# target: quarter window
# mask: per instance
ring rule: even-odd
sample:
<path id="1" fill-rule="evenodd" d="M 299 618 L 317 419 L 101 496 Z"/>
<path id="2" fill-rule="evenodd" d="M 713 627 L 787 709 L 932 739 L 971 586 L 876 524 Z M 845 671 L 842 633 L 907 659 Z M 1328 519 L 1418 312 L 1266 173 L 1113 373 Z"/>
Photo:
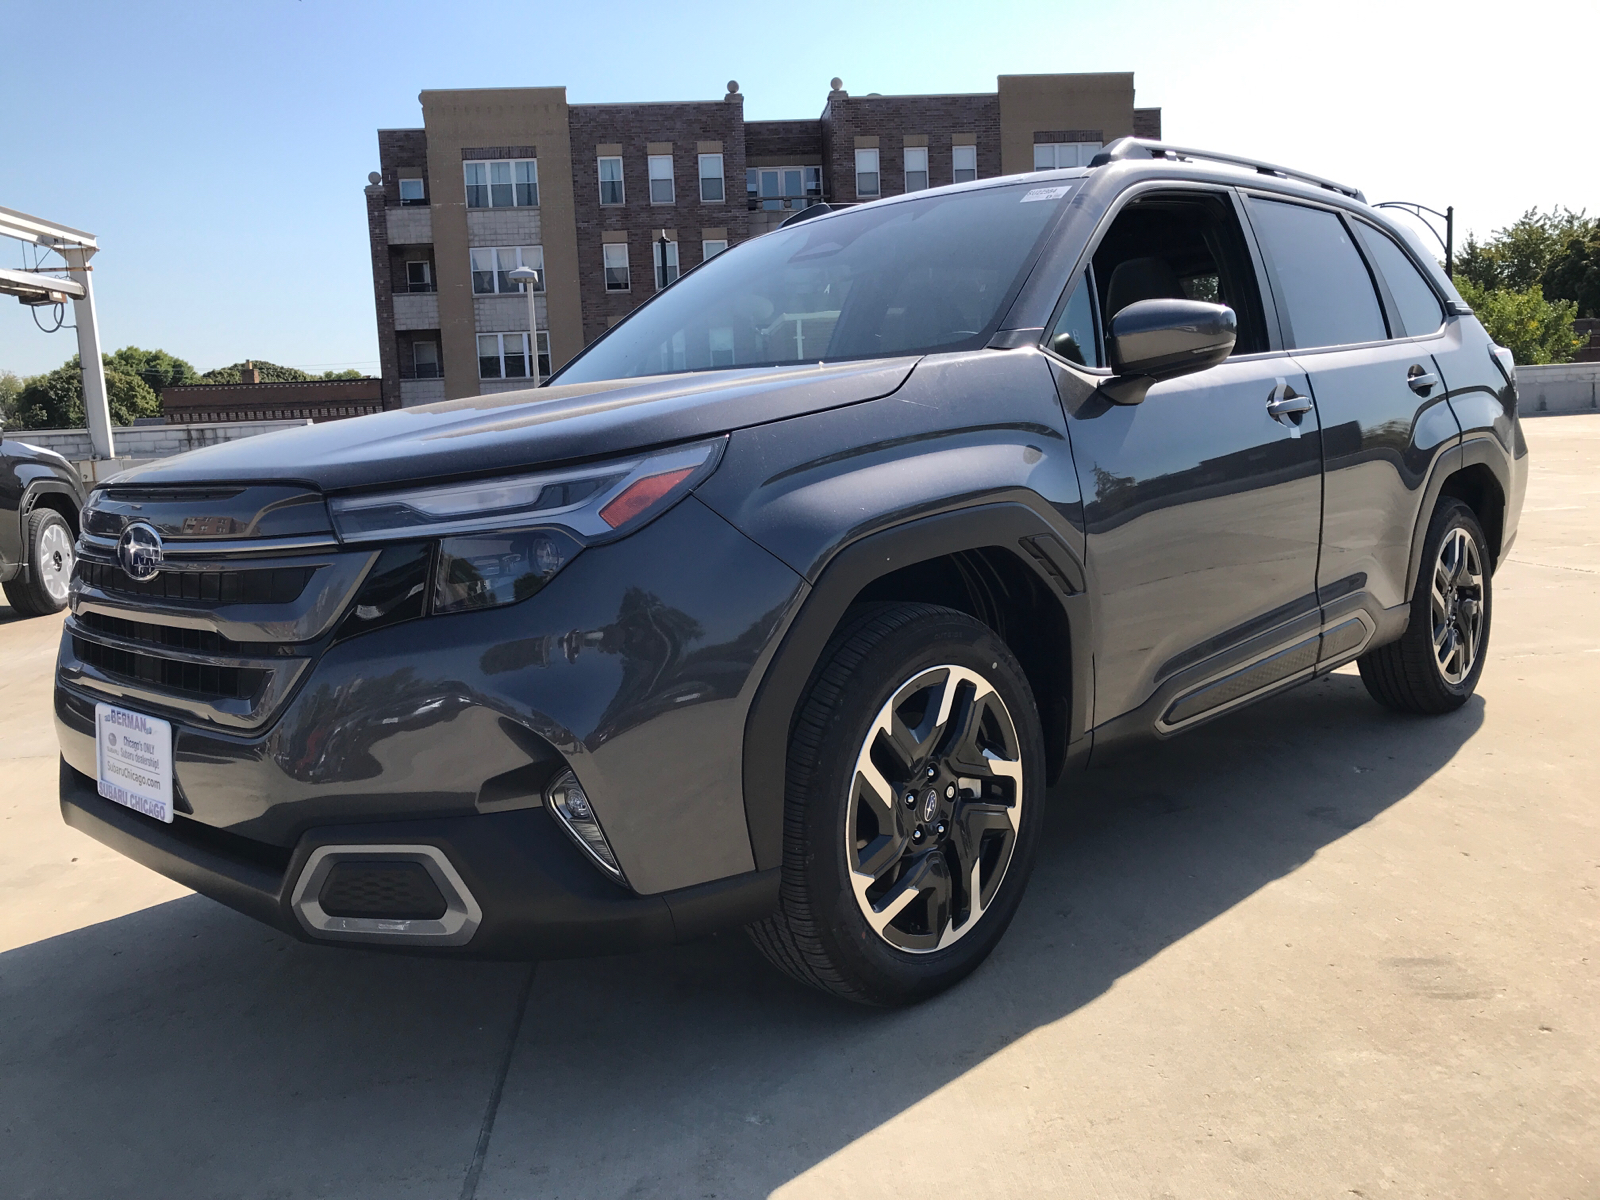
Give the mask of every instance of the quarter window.
<path id="1" fill-rule="evenodd" d="M 631 289 L 628 249 L 627 243 L 607 243 L 602 246 L 604 268 L 605 288 L 606 292 L 625 292 Z"/>
<path id="2" fill-rule="evenodd" d="M 1087 271 L 1080 279 L 1052 331 L 1048 347 L 1060 357 L 1079 365 L 1096 368 L 1102 367 L 1100 344 L 1095 322 L 1093 282 Z"/>
<path id="3" fill-rule="evenodd" d="M 1390 315 L 1398 317 L 1403 329 L 1393 330 L 1395 336 L 1422 336 L 1436 331 L 1444 320 L 1443 309 L 1436 295 L 1404 250 L 1389 237 L 1363 222 L 1355 222 L 1355 227 L 1363 245 L 1386 285 L 1397 312 Z"/>
<path id="4" fill-rule="evenodd" d="M 977 179 L 976 145 L 960 145 L 952 147 L 952 168 L 953 182 L 958 183 L 972 181 Z"/>
<path id="5" fill-rule="evenodd" d="M 412 206 L 425 204 L 424 181 L 420 178 L 404 178 L 399 181 L 399 193 L 400 201 L 403 206 Z"/>
<path id="6" fill-rule="evenodd" d="M 719 154 L 703 154 L 698 156 L 700 197 L 703 202 L 721 202 L 725 200 L 723 155 Z"/>
<path id="7" fill-rule="evenodd" d="M 598 161 L 600 200 L 601 205 L 621 205 L 625 203 L 625 199 L 622 158 L 618 157 L 600 157 Z"/>
<path id="8" fill-rule="evenodd" d="M 1387 331 L 1372 279 L 1343 222 L 1334 212 L 1278 201 L 1257 199 L 1251 203 L 1251 219 L 1271 258 L 1280 307 L 1287 312 L 1291 345 L 1298 348 L 1345 345 L 1385 339 Z"/>
<path id="9" fill-rule="evenodd" d="M 875 197 L 880 195 L 879 154 L 878 149 L 856 149 L 855 154 L 856 190 L 858 197 Z"/>
<path id="10" fill-rule="evenodd" d="M 928 150 L 924 147 L 905 147 L 904 152 L 904 188 L 906 192 L 926 189 L 929 183 L 928 172 Z"/>
<path id="11" fill-rule="evenodd" d="M 542 246 L 524 247 L 480 247 L 469 250 L 473 290 L 474 295 L 504 294 L 524 291 L 523 285 L 510 279 L 508 274 L 517 267 L 526 266 L 538 272 L 539 276 L 533 289 L 537 292 L 545 291 Z"/>
<path id="12" fill-rule="evenodd" d="M 534 159 L 516 160 L 507 159 L 463 163 L 468 208 L 511 207 L 531 207 L 538 205 L 537 163 Z"/>
<path id="13" fill-rule="evenodd" d="M 650 196 L 651 203 L 655 205 L 669 205 L 675 203 L 673 160 L 670 155 L 650 155 L 648 159 L 648 169 Z"/>

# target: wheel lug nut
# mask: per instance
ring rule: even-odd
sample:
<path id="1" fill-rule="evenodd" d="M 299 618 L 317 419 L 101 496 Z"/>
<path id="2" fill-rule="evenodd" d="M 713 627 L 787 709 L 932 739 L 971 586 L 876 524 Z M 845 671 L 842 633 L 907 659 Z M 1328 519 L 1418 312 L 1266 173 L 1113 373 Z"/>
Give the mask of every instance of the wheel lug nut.
<path id="1" fill-rule="evenodd" d="M 952 784 L 947 786 L 945 794 L 946 799 L 953 799 L 956 791 L 955 786 Z"/>
<path id="2" fill-rule="evenodd" d="M 910 808 L 915 807 L 916 797 L 914 793 L 907 793 L 904 798 L 904 802 L 907 807 Z"/>
<path id="3" fill-rule="evenodd" d="M 937 775 L 937 768 L 930 764 L 926 769 L 926 776 L 931 779 Z"/>
<path id="4" fill-rule="evenodd" d="M 921 842 L 924 838 L 925 834 L 921 826 L 919 826 L 912 831 L 912 840 L 915 842 Z"/>
<path id="5" fill-rule="evenodd" d="M 935 833 L 942 838 L 946 833 L 947 829 L 945 824 L 943 822 L 939 822 L 935 828 Z"/>

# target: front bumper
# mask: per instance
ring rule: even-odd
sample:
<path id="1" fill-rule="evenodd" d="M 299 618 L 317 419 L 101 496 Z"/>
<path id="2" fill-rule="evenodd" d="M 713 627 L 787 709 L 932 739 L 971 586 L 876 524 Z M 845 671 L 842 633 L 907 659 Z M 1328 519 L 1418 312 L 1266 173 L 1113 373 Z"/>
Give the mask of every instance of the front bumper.
<path id="1" fill-rule="evenodd" d="M 59 803 L 66 823 L 107 846 L 197 892 L 306 941 L 338 941 L 311 933 L 297 918 L 291 902 L 295 886 L 317 849 L 327 846 L 427 845 L 442 851 L 482 910 L 481 922 L 466 945 L 402 946 L 409 952 L 496 959 L 560 958 L 623 952 L 684 941 L 758 920 L 776 907 L 779 871 L 754 872 L 653 896 L 631 894 L 609 882 L 580 857 L 544 809 L 424 820 L 374 822 L 309 830 L 291 851 L 283 852 L 179 817 L 169 826 L 100 798 L 93 780 L 61 762 Z M 384 949 L 383 940 L 362 943 Z"/>

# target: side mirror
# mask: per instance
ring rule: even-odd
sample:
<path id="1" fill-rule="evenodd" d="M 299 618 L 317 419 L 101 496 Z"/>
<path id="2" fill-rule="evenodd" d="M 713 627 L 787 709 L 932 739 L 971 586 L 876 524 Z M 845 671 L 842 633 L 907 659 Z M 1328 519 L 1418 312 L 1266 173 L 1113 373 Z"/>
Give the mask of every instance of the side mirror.
<path id="1" fill-rule="evenodd" d="M 1237 334 L 1236 313 L 1227 306 L 1181 299 L 1153 299 L 1131 303 L 1112 316 L 1107 341 L 1108 356 L 1115 375 L 1099 389 L 1117 404 L 1130 405 L 1141 403 L 1150 386 L 1159 381 L 1197 372 L 1221 363 L 1232 353 Z"/>

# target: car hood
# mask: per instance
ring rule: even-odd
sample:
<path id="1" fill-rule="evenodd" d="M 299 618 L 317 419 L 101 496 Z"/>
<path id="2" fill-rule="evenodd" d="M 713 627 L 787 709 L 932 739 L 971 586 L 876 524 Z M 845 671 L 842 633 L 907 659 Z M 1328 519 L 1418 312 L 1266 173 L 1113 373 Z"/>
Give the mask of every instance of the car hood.
<path id="1" fill-rule="evenodd" d="M 902 386 L 918 359 L 896 358 L 817 366 L 714 371 L 517 390 L 340 420 L 218 444 L 117 475 L 116 485 L 158 486 L 252 480 L 302 481 L 329 492 L 516 470 L 631 451 L 706 436 L 886 396 Z"/>

